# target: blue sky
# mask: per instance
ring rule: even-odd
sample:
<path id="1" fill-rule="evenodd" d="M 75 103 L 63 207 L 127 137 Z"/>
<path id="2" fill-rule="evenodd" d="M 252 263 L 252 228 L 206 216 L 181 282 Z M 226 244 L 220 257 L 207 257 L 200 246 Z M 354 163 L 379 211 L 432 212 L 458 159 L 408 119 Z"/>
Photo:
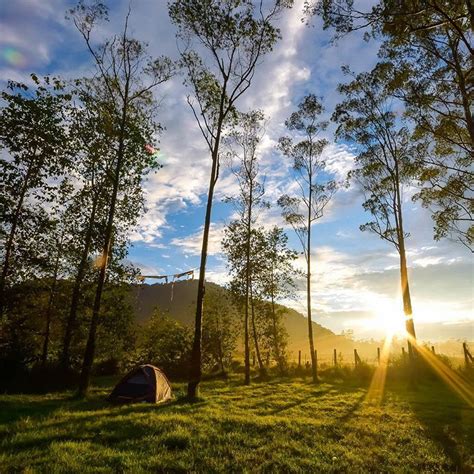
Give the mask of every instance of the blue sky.
<path id="1" fill-rule="evenodd" d="M 163 168 L 146 180 L 147 211 L 132 235 L 131 261 L 142 268 L 144 274 L 170 274 L 198 267 L 201 235 L 210 161 L 205 144 L 186 101 L 186 92 L 182 77 L 175 77 L 156 92 L 161 102 L 159 120 L 166 129 L 160 138 Z M 370 218 L 362 211 L 360 191 L 353 187 L 337 194 L 324 218 L 315 225 L 313 254 L 315 273 L 313 280 L 314 319 L 337 332 L 351 328 L 359 338 L 379 337 L 384 331 L 383 319 L 402 317 L 395 249 L 375 236 L 359 232 L 359 226 Z M 303 0 L 299 0 L 291 11 L 286 12 L 280 21 L 283 38 L 258 68 L 252 87 L 238 105 L 241 110 L 262 109 L 267 117 L 267 131 L 261 147 L 261 169 L 266 178 L 267 199 L 274 203 L 279 196 L 291 188 L 290 163 L 276 151 L 276 141 L 285 133 L 284 122 L 307 92 L 322 96 L 328 118 L 340 99 L 336 90 L 337 84 L 345 80 L 339 68 L 347 63 L 356 73 L 369 69 L 377 60 L 377 43 L 363 41 L 362 35 L 354 34 L 335 44 L 331 44 L 331 33 L 323 31 L 317 19 L 309 26 L 301 21 Z M 473 260 L 467 249 L 450 241 L 434 242 L 432 238 L 432 224 L 429 211 L 410 199 L 411 189 L 405 199 L 406 225 L 411 236 L 407 244 L 415 320 L 420 338 L 433 340 L 443 338 L 474 339 L 473 296 Z M 0 0 L 0 80 L 27 80 L 30 73 L 57 74 L 67 78 L 92 73 L 93 67 L 79 35 L 65 18 L 65 11 L 75 3 L 67 0 Z M 178 58 L 175 30 L 168 18 L 165 0 L 132 0 L 131 33 L 137 38 L 148 42 L 150 53 Z M 224 197 L 236 191 L 236 184 L 230 170 L 224 170 L 217 188 L 213 216 L 208 274 L 209 279 L 223 284 L 226 280 L 226 266 L 219 244 L 224 226 L 232 217 L 233 208 L 221 201 Z M 326 158 L 333 176 L 342 178 L 352 166 L 353 155 L 348 145 L 334 143 L 332 125 L 325 134 L 331 144 L 326 151 Z M 106 2 L 110 8 L 110 21 L 97 31 L 97 42 L 119 30 L 130 1 L 113 0 Z M 274 207 L 260 216 L 262 225 L 283 225 L 279 210 Z M 303 293 L 291 305 L 304 314 Z M 293 233 L 288 229 L 291 246 L 299 248 Z"/>

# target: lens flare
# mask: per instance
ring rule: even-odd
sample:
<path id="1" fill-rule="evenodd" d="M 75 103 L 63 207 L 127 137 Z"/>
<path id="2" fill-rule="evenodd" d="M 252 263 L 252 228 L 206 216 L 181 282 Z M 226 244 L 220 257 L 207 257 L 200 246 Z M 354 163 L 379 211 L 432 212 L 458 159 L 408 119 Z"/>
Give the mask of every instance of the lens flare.
<path id="1" fill-rule="evenodd" d="M 152 156 L 156 159 L 164 159 L 164 156 L 160 149 L 155 148 L 150 144 L 146 144 L 144 148 L 147 153 Z"/>
<path id="2" fill-rule="evenodd" d="M 3 60 L 8 64 L 15 67 L 21 68 L 26 65 L 26 57 L 18 50 L 10 46 L 6 46 L 0 50 L 0 55 Z"/>
<path id="3" fill-rule="evenodd" d="M 93 265 L 95 268 L 100 269 L 103 267 L 104 267 L 106 261 L 105 257 L 103 253 L 99 254 L 94 260 Z"/>

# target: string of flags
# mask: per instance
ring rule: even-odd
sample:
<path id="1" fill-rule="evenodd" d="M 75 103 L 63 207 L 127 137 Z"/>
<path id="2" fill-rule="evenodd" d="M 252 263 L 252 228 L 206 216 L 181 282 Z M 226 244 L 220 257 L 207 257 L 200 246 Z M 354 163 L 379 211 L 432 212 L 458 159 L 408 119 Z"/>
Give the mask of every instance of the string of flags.
<path id="1" fill-rule="evenodd" d="M 144 282 L 146 278 L 153 279 L 164 280 L 167 285 L 171 280 L 171 302 L 173 299 L 174 283 L 184 277 L 191 277 L 187 280 L 194 280 L 194 273 L 195 269 L 175 274 L 163 275 L 141 275 L 137 277 L 140 282 Z"/>

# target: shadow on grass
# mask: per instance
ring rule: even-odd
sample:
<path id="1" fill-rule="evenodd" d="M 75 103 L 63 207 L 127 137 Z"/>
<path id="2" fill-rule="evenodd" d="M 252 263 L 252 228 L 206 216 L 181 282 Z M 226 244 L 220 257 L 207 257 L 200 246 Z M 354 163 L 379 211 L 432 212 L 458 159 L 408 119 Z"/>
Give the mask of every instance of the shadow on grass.
<path id="1" fill-rule="evenodd" d="M 3 440 L 2 452 L 9 455 L 17 455 L 32 449 L 46 451 L 50 449 L 53 443 L 91 443 L 102 446 L 117 448 L 121 451 L 135 452 L 140 441 L 149 436 L 163 437 L 166 449 L 181 449 L 188 441 L 179 439 L 179 435 L 172 434 L 177 425 L 173 417 L 161 418 L 158 424 L 149 417 L 154 413 L 184 414 L 191 415 L 207 404 L 206 400 L 198 399 L 192 402 L 183 397 L 157 404 L 141 404 L 115 405 L 97 397 L 80 400 L 65 396 L 44 401 L 33 401 L 26 399 L 21 402 L 1 402 L 0 407 L 3 415 L 5 410 L 10 412 L 10 417 L 2 417 L 3 424 Z M 52 413 L 57 410 L 58 418 Z M 16 433 L 23 433 L 18 439 Z M 36 461 L 31 459 L 32 467 Z"/>
<path id="2" fill-rule="evenodd" d="M 424 434 L 436 443 L 456 467 L 457 472 L 474 473 L 474 409 L 470 407 L 440 380 L 436 380 L 418 384 L 414 387 L 404 387 L 392 385 L 388 387 L 389 392 L 401 401 L 406 402 L 417 419 L 425 427 Z"/>
<path id="3" fill-rule="evenodd" d="M 39 418 L 46 417 L 58 408 L 62 402 L 65 402 L 65 398 L 53 398 L 46 400 L 39 400 L 23 399 L 21 400 L 15 399 L 11 401 L 0 401 L 0 424 L 13 423 L 24 418 Z"/>

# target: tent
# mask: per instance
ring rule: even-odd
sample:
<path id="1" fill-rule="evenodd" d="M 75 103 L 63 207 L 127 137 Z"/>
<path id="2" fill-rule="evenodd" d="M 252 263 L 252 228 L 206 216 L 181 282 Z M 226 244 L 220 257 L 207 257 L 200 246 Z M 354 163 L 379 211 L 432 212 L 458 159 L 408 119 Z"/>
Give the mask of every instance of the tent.
<path id="1" fill-rule="evenodd" d="M 171 398 L 171 387 L 169 381 L 161 370 L 151 365 L 141 365 L 131 371 L 117 384 L 108 398 L 109 401 L 123 403 L 143 402 L 156 403 L 162 402 Z"/>

